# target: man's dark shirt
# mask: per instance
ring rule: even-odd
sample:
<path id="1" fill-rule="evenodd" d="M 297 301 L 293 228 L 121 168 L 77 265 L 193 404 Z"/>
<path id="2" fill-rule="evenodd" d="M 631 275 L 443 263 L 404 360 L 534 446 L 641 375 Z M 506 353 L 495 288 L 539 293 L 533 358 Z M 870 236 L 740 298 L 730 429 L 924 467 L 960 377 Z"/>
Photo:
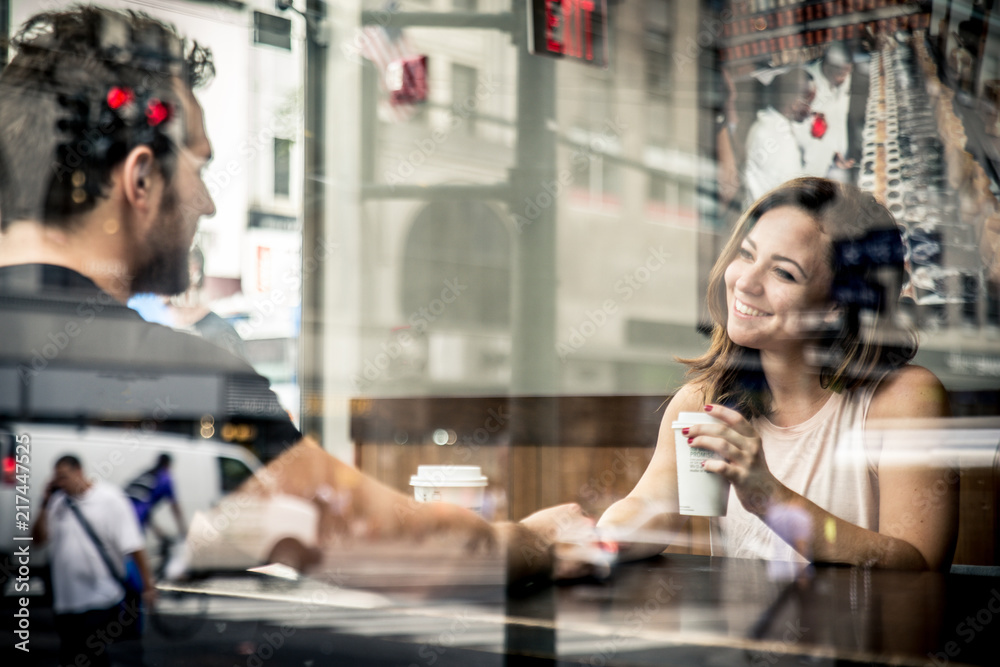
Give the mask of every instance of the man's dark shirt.
<path id="1" fill-rule="evenodd" d="M 251 426 L 253 450 L 266 461 L 302 437 L 263 378 L 244 361 L 203 339 L 143 320 L 136 312 L 118 302 L 82 274 L 64 267 L 36 264 L 0 267 L 0 420 L 73 422 L 78 423 L 140 423 L 160 429 L 198 434 L 205 427 L 219 435 L 226 424 Z"/>

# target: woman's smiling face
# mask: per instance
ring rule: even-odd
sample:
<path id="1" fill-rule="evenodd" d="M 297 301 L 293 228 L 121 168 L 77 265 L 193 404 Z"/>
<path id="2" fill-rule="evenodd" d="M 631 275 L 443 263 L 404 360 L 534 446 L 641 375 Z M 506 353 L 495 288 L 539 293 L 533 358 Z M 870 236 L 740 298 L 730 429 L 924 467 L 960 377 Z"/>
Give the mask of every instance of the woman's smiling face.
<path id="1" fill-rule="evenodd" d="M 765 213 L 742 242 L 739 252 L 726 269 L 725 280 L 727 299 L 727 331 L 733 342 L 745 347 L 762 350 L 788 351 L 800 348 L 802 340 L 800 321 L 803 313 L 822 313 L 830 309 L 829 292 L 832 280 L 829 258 L 831 240 L 810 215 L 793 206 L 781 206 Z"/>

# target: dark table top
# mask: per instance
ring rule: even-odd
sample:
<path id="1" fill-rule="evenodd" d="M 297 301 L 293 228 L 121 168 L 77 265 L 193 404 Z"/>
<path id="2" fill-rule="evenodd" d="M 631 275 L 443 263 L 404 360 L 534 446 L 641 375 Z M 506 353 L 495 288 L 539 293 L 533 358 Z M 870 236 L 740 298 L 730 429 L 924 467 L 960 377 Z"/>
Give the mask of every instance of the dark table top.
<path id="1" fill-rule="evenodd" d="M 220 627 L 239 622 L 253 625 L 238 646 L 241 666 L 258 649 L 275 656 L 268 665 L 337 656 L 359 663 L 413 666 L 542 664 L 720 666 L 770 667 L 776 665 L 852 664 L 933 667 L 1000 664 L 1000 577 L 981 574 L 915 573 L 826 566 L 806 568 L 751 560 L 670 555 L 619 566 L 609 580 L 542 587 L 524 596 L 508 596 L 496 578 L 486 575 L 480 583 L 440 586 L 421 576 L 357 577 L 357 572 L 341 569 L 324 582 L 324 574 L 295 583 L 266 582 L 258 578 L 212 579 L 182 588 L 180 609 L 199 610 L 208 620 L 196 628 L 170 616 L 171 597 L 165 597 L 162 620 L 190 629 L 169 640 L 169 650 L 179 651 L 205 640 L 208 653 L 235 649 L 218 646 Z M 146 644 L 156 641 L 159 624 L 151 624 Z M 280 651 L 270 648 L 278 631 L 282 633 Z M 202 592 L 207 600 L 192 604 L 193 590 Z"/>
<path id="2" fill-rule="evenodd" d="M 1000 577 L 934 573 L 919 573 L 825 566 L 800 569 L 793 565 L 752 560 L 687 556 L 666 556 L 620 567 L 612 579 L 600 586 L 565 587 L 555 590 L 556 633 L 603 630 L 603 634 L 622 639 L 605 664 L 673 664 L 714 665 L 720 661 L 761 667 L 786 662 L 836 660 L 869 664 L 940 666 L 945 664 L 1000 665 Z M 626 638 L 642 638 L 650 647 L 629 649 Z"/>

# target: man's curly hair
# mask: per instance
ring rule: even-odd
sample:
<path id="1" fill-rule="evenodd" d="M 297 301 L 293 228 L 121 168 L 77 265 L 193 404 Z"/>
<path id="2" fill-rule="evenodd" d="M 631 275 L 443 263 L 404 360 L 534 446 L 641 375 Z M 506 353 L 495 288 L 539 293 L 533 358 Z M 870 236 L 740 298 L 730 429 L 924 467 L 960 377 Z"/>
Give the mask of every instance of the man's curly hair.
<path id="1" fill-rule="evenodd" d="M 169 108 L 180 110 L 175 87 L 177 80 L 194 89 L 208 82 L 216 74 L 210 50 L 194 42 L 188 42 L 172 27 L 138 11 L 121 12 L 87 5 L 63 11 L 40 13 L 27 20 L 10 41 L 16 55 L 0 75 L 0 230 L 17 220 L 33 219 L 55 227 L 69 227 L 78 216 L 92 209 L 98 197 L 104 196 L 112 171 L 137 145 L 150 145 L 165 178 L 171 178 L 178 145 L 186 136 L 181 112 L 159 125 L 147 121 L 142 109 L 130 114 L 114 112 L 106 100 L 113 87 L 125 89 L 142 101 L 163 101 Z"/>

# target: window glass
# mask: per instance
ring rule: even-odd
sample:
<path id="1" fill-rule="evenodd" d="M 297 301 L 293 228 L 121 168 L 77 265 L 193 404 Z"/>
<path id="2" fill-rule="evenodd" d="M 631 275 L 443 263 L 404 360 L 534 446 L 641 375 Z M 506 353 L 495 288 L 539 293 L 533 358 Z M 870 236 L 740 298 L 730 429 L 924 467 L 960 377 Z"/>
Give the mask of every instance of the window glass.
<path id="1" fill-rule="evenodd" d="M 252 472 L 243 461 L 228 457 L 218 457 L 218 461 L 220 480 L 220 486 L 223 493 L 228 493 L 236 489 L 253 474 Z"/>
<path id="2" fill-rule="evenodd" d="M 609 2 L 590 32 L 574 33 L 571 19 L 558 23 L 552 38 L 566 47 L 562 59 L 525 53 L 512 41 L 503 18 L 469 27 L 408 25 L 392 16 L 410 11 L 460 11 L 500 17 L 511 8 L 501 0 L 362 4 L 368 14 L 309 21 L 266 2 L 190 4 L 150 9 L 213 49 L 219 76 L 199 94 L 216 157 L 205 175 L 218 212 L 198 229 L 207 302 L 248 341 L 248 357 L 301 409 L 300 366 L 333 352 L 321 336 L 299 340 L 301 317 L 338 330 L 353 341 L 339 381 L 347 384 L 400 328 L 416 322 L 449 337 L 419 344 L 405 391 L 388 381 L 365 385 L 365 392 L 435 392 L 429 355 L 489 356 L 513 385 L 518 387 L 538 364 L 523 360 L 550 357 L 547 381 L 525 380 L 528 392 L 672 392 L 631 372 L 635 323 L 704 330 L 708 319 L 704 298 L 709 270 L 738 214 L 793 161 L 806 173 L 848 179 L 884 198 L 906 236 L 909 274 L 900 311 L 922 331 L 919 361 L 939 375 L 950 390 L 975 391 L 992 388 L 1000 317 L 997 301 L 997 172 L 993 158 L 1000 90 L 1000 44 L 989 8 L 976 3 L 732 2 Z M 900 99 L 895 98 L 896 147 L 884 160 L 874 151 L 873 89 L 885 68 L 895 71 L 894 94 L 941 87 L 954 97 L 953 110 L 925 98 L 928 112 L 905 128 Z M 762 128 L 780 116 L 773 80 L 785 69 L 802 67 L 815 78 L 815 98 L 807 117 L 795 125 L 793 149 L 775 148 Z M 646 351 L 643 363 L 669 374 L 679 369 L 676 360 L 708 344 L 668 339 Z M 610 299 L 617 311 L 568 355 L 558 353 L 592 311 Z M 670 257 L 641 284 L 616 288 L 657 248 L 670 249 Z M 471 362 L 449 375 L 452 391 L 476 393 L 484 389 Z M 461 296 L 433 318 L 419 316 L 456 279 Z M 932 193 L 907 185 L 925 165 L 939 170 Z M 501 336 L 503 353 L 470 352 L 485 336 Z M 32 2 L 10 2 L 10 27 L 30 15 Z M 828 56 L 850 71 L 842 85 L 834 85 Z M 545 339 L 535 338 L 539 309 L 547 314 Z M 287 293 L 281 304 L 269 293 L 277 288 Z"/>
<path id="3" fill-rule="evenodd" d="M 291 173 L 291 140 L 275 138 L 274 143 L 274 192 L 275 196 L 283 196 L 287 197 L 291 191 L 290 185 Z"/>
<path id="4" fill-rule="evenodd" d="M 684 384 L 690 360 L 705 354 L 735 316 L 727 300 L 713 322 L 709 290 L 713 268 L 745 211 L 767 193 L 796 176 L 813 176 L 856 185 L 883 204 L 901 241 L 904 277 L 867 292 L 850 270 L 835 288 L 862 304 L 890 293 L 888 313 L 920 338 L 914 362 L 939 377 L 956 417 L 996 417 L 1000 409 L 1000 30 L 994 2 L 867 0 L 635 0 L 425 0 L 330 2 L 105 0 L 109 6 L 147 11 L 212 49 L 217 77 L 197 93 L 214 156 L 202 173 L 216 213 L 201 220 L 195 236 L 199 268 L 192 291 L 168 300 L 155 296 L 132 305 L 146 318 L 223 343 L 268 380 L 284 413 L 336 455 L 404 493 L 418 464 L 475 461 L 490 479 L 494 516 L 518 518 L 547 504 L 584 499 L 595 516 L 633 487 L 653 451 L 665 403 Z M 641 452 L 625 474 L 601 477 L 610 464 L 593 450 L 611 450 L 620 439 Z M 9 31 L 38 11 L 38 2 L 9 0 Z M 831 245 L 832 262 L 880 250 Z M 237 461 L 219 460 L 226 489 L 243 474 Z M 219 437 L 228 422 L 221 418 L 193 430 L 198 437 Z M 743 304 L 742 315 L 765 318 L 765 305 Z M 569 453 L 557 455 L 517 449 L 559 445 Z M 251 381 L 233 401 L 256 401 Z M 843 320 L 862 327 L 872 322 L 856 312 Z M 46 0 L 46 8 L 68 8 L 70 0 Z"/>

